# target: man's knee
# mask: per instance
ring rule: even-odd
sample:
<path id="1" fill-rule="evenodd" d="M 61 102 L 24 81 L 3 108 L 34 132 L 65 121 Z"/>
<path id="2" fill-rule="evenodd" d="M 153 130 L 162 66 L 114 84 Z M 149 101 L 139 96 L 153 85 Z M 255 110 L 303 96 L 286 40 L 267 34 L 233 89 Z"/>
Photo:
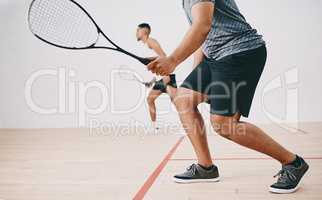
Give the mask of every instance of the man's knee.
<path id="1" fill-rule="evenodd" d="M 166 89 L 166 91 L 170 98 L 172 102 L 174 102 L 177 95 L 177 91 L 178 89 L 168 85 Z"/>
<path id="2" fill-rule="evenodd" d="M 156 98 L 154 96 L 150 95 L 149 95 L 146 100 L 147 100 L 147 102 L 149 105 L 154 104 Z"/>
<path id="3" fill-rule="evenodd" d="M 178 111 L 183 111 L 187 109 L 193 109 L 197 106 L 195 105 L 194 104 L 193 97 L 188 89 L 182 88 L 178 88 L 174 97 L 173 98 L 173 102 L 175 105 Z"/>
<path id="4" fill-rule="evenodd" d="M 233 116 L 231 117 L 215 115 L 212 115 L 211 118 L 211 123 L 213 128 L 215 132 L 219 134 L 219 135 L 228 139 L 231 139 L 234 133 L 234 131 L 237 121 L 233 119 L 235 118 Z"/>

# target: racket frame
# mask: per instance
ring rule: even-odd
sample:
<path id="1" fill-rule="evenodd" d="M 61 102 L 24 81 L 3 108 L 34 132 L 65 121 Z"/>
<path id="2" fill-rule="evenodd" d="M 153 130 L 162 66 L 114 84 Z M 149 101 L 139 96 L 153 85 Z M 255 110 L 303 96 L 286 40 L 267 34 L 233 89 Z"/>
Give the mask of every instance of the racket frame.
<path id="1" fill-rule="evenodd" d="M 96 41 L 92 44 L 86 47 L 79 47 L 81 48 L 73 47 L 68 47 L 60 45 L 55 44 L 41 37 L 33 32 L 31 27 L 30 24 L 30 15 L 31 9 L 35 1 L 37 1 L 38 0 L 33 0 L 30 5 L 29 7 L 28 14 L 28 25 L 31 32 L 39 39 L 44 42 L 54 46 L 60 48 L 71 50 L 77 50 L 96 49 L 105 49 L 120 52 L 129 56 L 137 60 L 143 64 L 146 65 L 150 63 L 151 61 L 150 59 L 141 57 L 138 56 L 125 50 L 112 41 L 102 30 L 98 25 L 90 14 L 77 2 L 73 0 L 65 0 L 73 3 L 81 9 L 89 18 L 95 26 L 97 30 L 98 36 Z M 116 48 L 111 47 L 99 46 L 95 46 L 99 39 L 100 34 L 101 35 L 109 42 Z"/>
<path id="2" fill-rule="evenodd" d="M 136 82 L 142 84 L 146 86 L 147 83 L 151 84 L 151 86 L 155 84 L 157 80 L 155 76 L 150 82 L 145 82 L 139 79 L 137 75 L 132 71 L 125 69 L 119 69 L 118 72 L 118 74 L 120 78 L 121 79 L 125 81 L 131 81 Z M 133 78 L 129 79 L 127 78 L 123 78 L 125 77 L 121 75 L 126 73 L 126 74 L 130 74 Z"/>
<path id="3" fill-rule="evenodd" d="M 121 70 L 118 72 L 120 79 L 127 81 L 132 81 L 144 84 L 144 82 L 139 79 L 134 73 L 134 72 L 126 70 Z M 121 74 L 125 74 L 125 73 L 130 75 L 132 78 L 123 78 L 125 77 Z"/>

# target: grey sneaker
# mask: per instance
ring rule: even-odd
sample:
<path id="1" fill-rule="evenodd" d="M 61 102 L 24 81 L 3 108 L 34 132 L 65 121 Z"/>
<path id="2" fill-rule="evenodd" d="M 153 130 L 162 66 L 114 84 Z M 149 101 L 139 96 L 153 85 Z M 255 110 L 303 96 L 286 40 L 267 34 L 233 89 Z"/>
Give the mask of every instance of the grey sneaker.
<path id="1" fill-rule="evenodd" d="M 309 165 L 302 159 L 304 158 L 299 157 L 301 164 L 300 166 L 296 168 L 295 166 L 291 165 L 286 165 L 281 168 L 283 169 L 279 171 L 278 174 L 273 177 L 278 177 L 278 178 L 277 182 L 270 186 L 269 191 L 273 193 L 284 194 L 292 193 L 296 191 L 299 188 L 300 182 L 304 174 L 308 171 L 309 167 Z"/>
<path id="2" fill-rule="evenodd" d="M 176 175 L 173 178 L 175 182 L 180 183 L 190 183 L 209 182 L 217 182 L 220 180 L 219 175 L 218 168 L 215 166 L 211 167 L 213 168 L 209 170 L 206 170 L 201 167 L 197 164 L 192 164 L 191 166 L 187 168 L 187 169 L 184 173 Z"/>

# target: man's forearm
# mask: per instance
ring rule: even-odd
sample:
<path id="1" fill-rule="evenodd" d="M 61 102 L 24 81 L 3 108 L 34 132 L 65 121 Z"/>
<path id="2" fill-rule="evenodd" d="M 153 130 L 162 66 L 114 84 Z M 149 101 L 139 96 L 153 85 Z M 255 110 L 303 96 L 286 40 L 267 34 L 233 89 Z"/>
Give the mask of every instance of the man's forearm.
<path id="1" fill-rule="evenodd" d="M 212 1 L 203 1 L 195 4 L 192 8 L 192 15 L 193 21 L 192 25 L 185 36 L 183 40 L 173 53 L 168 57 L 160 57 L 148 65 L 148 69 L 155 73 L 162 75 L 168 75 L 172 73 L 180 63 L 187 59 L 191 55 L 204 43 L 212 27 L 212 23 L 214 12 L 214 5 Z"/>
<path id="2" fill-rule="evenodd" d="M 200 24 L 193 24 L 185 36 L 183 40 L 179 46 L 170 56 L 177 64 L 179 64 L 185 60 L 197 50 L 199 49 L 206 39 L 211 27 L 206 25 Z"/>
<path id="3" fill-rule="evenodd" d="M 205 56 L 203 52 L 202 47 L 200 47 L 194 54 L 194 59 L 193 68 L 197 67 L 200 63 L 204 60 Z"/>

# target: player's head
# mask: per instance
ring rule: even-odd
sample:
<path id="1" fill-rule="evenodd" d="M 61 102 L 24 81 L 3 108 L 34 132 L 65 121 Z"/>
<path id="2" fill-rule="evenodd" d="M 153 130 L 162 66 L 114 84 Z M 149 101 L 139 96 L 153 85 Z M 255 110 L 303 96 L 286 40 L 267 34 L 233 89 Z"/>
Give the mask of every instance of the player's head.
<path id="1" fill-rule="evenodd" d="M 138 25 L 136 35 L 138 41 L 140 41 L 145 38 L 148 38 L 151 32 L 151 28 L 149 24 L 147 23 L 142 23 Z"/>

